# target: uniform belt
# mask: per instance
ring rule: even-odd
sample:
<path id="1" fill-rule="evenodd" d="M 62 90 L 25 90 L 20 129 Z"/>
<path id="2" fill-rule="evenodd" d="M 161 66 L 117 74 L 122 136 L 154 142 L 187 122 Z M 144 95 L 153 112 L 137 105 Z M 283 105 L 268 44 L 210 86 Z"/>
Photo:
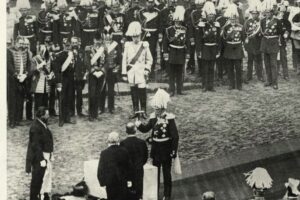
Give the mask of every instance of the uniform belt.
<path id="1" fill-rule="evenodd" d="M 123 35 L 123 32 L 119 31 L 121 32 L 113 32 L 112 35 Z"/>
<path id="2" fill-rule="evenodd" d="M 151 32 L 155 32 L 159 29 L 152 28 L 154 29 L 148 28 L 143 28 L 144 31 Z"/>
<path id="3" fill-rule="evenodd" d="M 70 34 L 70 32 L 61 32 L 59 33 L 65 35 Z"/>
<path id="4" fill-rule="evenodd" d="M 83 29 L 84 32 L 96 32 L 98 30 L 96 29 Z"/>
<path id="5" fill-rule="evenodd" d="M 53 33 L 53 31 L 51 30 L 41 30 L 41 32 L 46 33 Z"/>
<path id="6" fill-rule="evenodd" d="M 186 47 L 184 46 L 182 46 L 170 44 L 170 47 L 178 49 L 182 49 Z"/>
<path id="7" fill-rule="evenodd" d="M 280 36 L 275 35 L 273 36 L 264 36 L 265 38 L 270 39 L 274 38 L 278 38 Z"/>
<path id="8" fill-rule="evenodd" d="M 164 142 L 170 140 L 170 138 L 160 138 L 162 139 L 158 138 L 153 138 L 153 141 L 158 142 Z"/>
<path id="9" fill-rule="evenodd" d="M 34 34 L 30 35 L 25 35 L 27 36 L 23 35 L 20 35 L 20 37 L 23 37 L 29 39 L 27 38 L 32 38 L 36 35 Z"/>
<path id="10" fill-rule="evenodd" d="M 241 44 L 241 41 L 234 42 L 230 41 L 227 41 L 228 44 Z"/>
<path id="11" fill-rule="evenodd" d="M 204 43 L 205 46 L 216 46 L 218 44 L 216 43 Z"/>

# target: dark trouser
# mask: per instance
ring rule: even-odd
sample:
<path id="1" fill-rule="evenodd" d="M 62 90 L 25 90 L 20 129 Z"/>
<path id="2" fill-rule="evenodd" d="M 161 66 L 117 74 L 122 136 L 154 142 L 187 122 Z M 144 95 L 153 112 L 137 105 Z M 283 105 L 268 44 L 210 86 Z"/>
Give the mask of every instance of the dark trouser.
<path id="1" fill-rule="evenodd" d="M 175 92 L 175 81 L 176 83 L 177 92 L 180 93 L 182 92 L 183 78 L 183 69 L 184 65 L 182 64 L 174 64 L 170 63 L 169 66 L 170 64 L 169 84 L 169 89 L 171 92 Z"/>
<path id="2" fill-rule="evenodd" d="M 154 32 L 151 32 L 149 37 L 145 36 L 145 41 L 148 41 L 151 54 L 153 59 L 153 63 L 151 67 L 151 73 L 153 76 L 155 68 L 155 67 L 157 60 L 157 47 L 158 37 L 158 33 Z"/>
<path id="3" fill-rule="evenodd" d="M 75 100 L 76 100 L 76 108 L 77 114 L 81 114 L 82 112 L 83 99 L 82 95 L 82 91 L 85 85 L 85 81 L 83 80 L 75 80 L 74 83 L 74 94 L 73 92 L 74 96 L 75 94 L 76 93 L 76 99 L 75 96 L 74 97 L 73 99 L 72 106 L 72 112 L 74 115 L 75 111 Z"/>
<path id="4" fill-rule="evenodd" d="M 146 114 L 147 98 L 146 88 L 138 88 L 137 86 L 133 86 L 129 88 L 131 89 L 131 95 L 133 106 L 133 111 L 136 112 L 141 110 L 144 111 Z M 141 106 L 141 109 L 140 108 Z"/>
<path id="5" fill-rule="evenodd" d="M 94 75 L 90 74 L 89 79 L 89 117 L 94 119 L 98 117 L 99 101 L 100 97 L 101 89 L 106 89 L 102 87 L 103 85 L 103 81 L 105 77 L 103 76 L 98 79 Z"/>
<path id="6" fill-rule="evenodd" d="M 269 54 L 268 53 L 264 53 L 264 61 L 265 67 L 267 78 L 267 84 L 277 85 L 277 76 L 278 75 L 277 68 L 277 53 L 273 53 Z"/>
<path id="7" fill-rule="evenodd" d="M 191 71 L 193 73 L 195 70 L 195 45 L 192 45 L 190 49 L 190 58 L 187 64 L 187 69 Z"/>
<path id="8" fill-rule="evenodd" d="M 36 164 L 32 166 L 32 178 L 30 188 L 30 200 L 40 200 L 39 195 L 40 197 L 40 191 L 42 186 L 44 174 L 45 174 L 46 167 L 42 167 L 41 168 L 40 163 L 36 163 Z"/>
<path id="9" fill-rule="evenodd" d="M 42 107 L 47 107 L 48 105 L 48 93 L 36 93 L 34 94 L 35 108 L 34 106 L 35 110 L 35 114 L 36 112 L 37 111 L 39 107 L 44 106 Z"/>
<path id="10" fill-rule="evenodd" d="M 74 94 L 74 79 L 73 79 L 69 77 L 67 78 L 63 78 L 62 84 L 61 99 L 62 106 L 60 107 L 62 108 L 61 112 L 62 116 L 60 119 L 64 122 L 68 122 L 70 121 L 72 105 Z"/>
<path id="11" fill-rule="evenodd" d="M 292 53 L 293 67 L 296 71 L 297 69 L 297 73 L 300 73 L 300 49 L 296 49 L 295 46 L 293 39 L 292 42 Z"/>
<path id="12" fill-rule="evenodd" d="M 217 68 L 218 79 L 222 80 L 223 78 L 224 72 L 227 72 L 227 67 L 226 69 L 227 64 L 226 63 L 226 59 L 221 55 L 217 60 L 216 62 Z"/>
<path id="13" fill-rule="evenodd" d="M 49 93 L 50 91 L 49 98 L 49 114 L 52 115 L 56 115 L 55 107 L 56 91 L 56 85 L 52 83 L 51 85 L 50 83 L 50 89 Z"/>
<path id="14" fill-rule="evenodd" d="M 33 105 L 33 99 L 31 89 L 31 81 L 30 79 L 26 79 L 25 82 L 25 91 L 26 107 L 26 119 L 32 119 L 33 115 L 32 111 Z M 22 113 L 23 115 L 23 111 L 22 109 Z"/>
<path id="15" fill-rule="evenodd" d="M 164 188 L 164 196 L 167 197 L 171 197 L 172 187 L 171 167 L 171 161 L 172 163 L 171 156 L 170 159 L 163 162 L 161 162 L 155 165 L 156 166 L 158 167 L 158 190 L 159 192 L 160 185 L 160 181 L 161 167 L 162 169 L 163 174 Z"/>
<path id="16" fill-rule="evenodd" d="M 115 184 L 110 186 L 106 186 L 107 200 L 128 200 L 126 194 L 127 196 L 127 188 L 126 183 L 115 183 Z"/>
<path id="17" fill-rule="evenodd" d="M 30 51 L 32 52 L 33 56 L 36 55 L 37 51 L 37 41 L 36 43 L 37 39 L 35 35 L 34 37 L 28 38 L 28 39 L 30 43 Z"/>
<path id="18" fill-rule="evenodd" d="M 242 60 L 236 59 L 227 59 L 228 68 L 230 84 L 230 88 L 233 89 L 237 88 L 238 90 L 242 89 Z"/>
<path id="19" fill-rule="evenodd" d="M 199 58 L 197 58 L 198 67 L 198 71 L 199 77 L 202 77 L 203 75 L 203 59 Z"/>
<path id="20" fill-rule="evenodd" d="M 282 70 L 283 76 L 284 78 L 288 78 L 289 77 L 288 73 L 288 69 L 287 56 L 286 46 L 280 46 L 280 61 L 277 62 L 277 68 L 278 74 L 280 70 L 280 66 L 282 66 Z"/>
<path id="21" fill-rule="evenodd" d="M 114 110 L 114 106 L 115 98 L 114 90 L 116 79 L 116 75 L 117 74 L 113 73 L 112 69 L 109 69 L 107 72 L 106 79 L 106 83 L 101 93 L 100 98 L 100 110 L 103 111 L 105 110 L 105 107 L 106 97 L 108 97 L 108 107 L 109 111 L 110 111 Z"/>
<path id="22" fill-rule="evenodd" d="M 135 173 L 132 184 L 133 187 L 136 192 L 136 199 L 138 200 L 143 198 L 143 182 L 144 172 L 143 168 L 139 168 L 141 169 L 135 169 Z"/>
<path id="23" fill-rule="evenodd" d="M 25 95 L 25 85 L 24 83 L 20 83 L 16 78 L 9 78 L 8 86 L 10 86 L 6 89 L 8 89 L 8 114 L 9 122 L 10 124 L 14 124 L 21 121 L 23 116 L 24 101 Z"/>
<path id="24" fill-rule="evenodd" d="M 215 62 L 217 61 L 213 60 L 203 60 L 203 64 L 204 70 L 202 81 L 202 87 L 206 89 L 207 90 L 213 90 L 214 74 L 214 70 Z"/>
<path id="25" fill-rule="evenodd" d="M 247 81 L 252 80 L 253 68 L 253 64 L 255 67 L 255 69 L 258 80 L 262 80 L 263 79 L 262 70 L 263 69 L 262 64 L 262 55 L 260 54 L 254 55 L 256 54 L 248 53 L 248 58 L 247 75 Z"/>

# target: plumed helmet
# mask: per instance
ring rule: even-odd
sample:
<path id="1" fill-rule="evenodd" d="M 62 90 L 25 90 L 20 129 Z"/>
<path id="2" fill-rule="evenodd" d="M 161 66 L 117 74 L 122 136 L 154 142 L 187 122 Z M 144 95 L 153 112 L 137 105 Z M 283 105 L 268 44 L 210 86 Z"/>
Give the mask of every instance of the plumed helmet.
<path id="1" fill-rule="evenodd" d="M 29 0 L 17 0 L 16 4 L 16 8 L 19 9 L 30 9 L 31 8 Z"/>
<path id="2" fill-rule="evenodd" d="M 214 192 L 210 191 L 206 192 L 202 195 L 202 200 L 215 200 L 215 196 Z"/>
<path id="3" fill-rule="evenodd" d="M 300 181 L 296 179 L 292 178 L 289 178 L 287 183 L 285 183 L 286 188 L 289 188 L 290 189 L 290 193 L 292 194 L 288 194 L 288 196 L 291 195 L 296 196 L 294 195 L 300 196 L 300 192 L 298 188 Z"/>
<path id="4" fill-rule="evenodd" d="M 195 0 L 195 4 L 198 5 L 203 5 L 205 2 L 205 0 Z"/>
<path id="5" fill-rule="evenodd" d="M 201 14 L 205 17 L 209 15 L 216 15 L 216 11 L 214 3 L 210 1 L 207 1 L 204 5 L 203 9 L 202 10 L 203 13 Z"/>
<path id="6" fill-rule="evenodd" d="M 226 9 L 230 4 L 230 0 L 219 0 L 219 2 L 217 8 L 219 10 Z"/>
<path id="7" fill-rule="evenodd" d="M 91 0 L 81 0 L 80 5 L 83 6 L 92 6 L 93 5 L 93 1 Z"/>
<path id="8" fill-rule="evenodd" d="M 185 8 L 182 6 L 178 6 L 180 5 L 176 6 L 175 11 L 173 14 L 173 20 L 176 21 L 182 21 L 184 20 Z"/>
<path id="9" fill-rule="evenodd" d="M 141 35 L 142 31 L 141 28 L 141 24 L 139 22 L 135 21 L 134 21 L 130 23 L 128 27 L 128 29 L 126 33 L 126 36 L 130 36 L 130 37 L 134 36 L 138 36 Z"/>
<path id="10" fill-rule="evenodd" d="M 253 170 L 243 175 L 247 176 L 246 177 L 246 181 L 248 185 L 252 188 L 263 189 L 268 189 L 272 187 L 272 183 L 273 181 L 268 172 L 266 169 L 259 167 L 258 167 Z"/>
<path id="11" fill-rule="evenodd" d="M 225 17 L 230 18 L 238 18 L 239 16 L 238 9 L 237 5 L 232 3 L 232 4 L 229 5 L 226 10 L 224 14 Z"/>
<path id="12" fill-rule="evenodd" d="M 259 13 L 261 10 L 261 1 L 259 0 L 248 0 L 249 9 L 248 7 L 248 9 L 250 13 Z"/>
<path id="13" fill-rule="evenodd" d="M 262 12 L 271 11 L 273 11 L 274 8 L 277 4 L 276 0 L 264 0 L 261 5 Z"/>
<path id="14" fill-rule="evenodd" d="M 155 94 L 151 99 L 150 104 L 153 108 L 162 108 L 166 109 L 167 107 L 168 102 L 170 102 L 170 95 L 164 90 L 159 88 Z"/>
<path id="15" fill-rule="evenodd" d="M 67 8 L 68 6 L 68 5 L 66 1 L 67 0 L 57 0 L 57 7 L 60 8 Z"/>

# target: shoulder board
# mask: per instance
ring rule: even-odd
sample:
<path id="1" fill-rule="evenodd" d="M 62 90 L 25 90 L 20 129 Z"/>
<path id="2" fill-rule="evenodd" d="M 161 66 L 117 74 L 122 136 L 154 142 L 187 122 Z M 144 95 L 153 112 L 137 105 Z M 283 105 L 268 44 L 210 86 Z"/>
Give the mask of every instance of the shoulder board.
<path id="1" fill-rule="evenodd" d="M 156 116 L 154 112 L 152 113 L 151 113 L 149 118 L 152 119 L 156 118 Z"/>
<path id="2" fill-rule="evenodd" d="M 91 50 L 91 46 L 86 46 L 85 49 L 85 51 L 90 51 Z"/>
<path id="3" fill-rule="evenodd" d="M 149 43 L 147 41 L 143 41 L 143 47 L 145 48 L 149 47 Z"/>
<path id="4" fill-rule="evenodd" d="M 217 22 L 214 22 L 215 27 L 220 27 L 220 23 L 216 21 Z"/>
<path id="5" fill-rule="evenodd" d="M 166 118 L 166 119 L 171 120 L 171 119 L 175 119 L 175 115 L 171 113 L 167 113 Z"/>

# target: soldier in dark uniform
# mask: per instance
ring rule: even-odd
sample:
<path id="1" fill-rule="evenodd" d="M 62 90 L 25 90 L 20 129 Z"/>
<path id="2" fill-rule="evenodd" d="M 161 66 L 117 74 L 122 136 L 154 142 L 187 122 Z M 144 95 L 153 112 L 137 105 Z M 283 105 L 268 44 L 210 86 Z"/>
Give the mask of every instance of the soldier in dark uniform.
<path id="1" fill-rule="evenodd" d="M 249 10 L 251 17 L 247 19 L 244 25 L 245 34 L 246 34 L 245 44 L 245 48 L 248 54 L 247 77 L 247 82 L 252 80 L 253 69 L 253 65 L 255 65 L 255 69 L 258 80 L 263 81 L 263 74 L 262 57 L 260 49 L 261 39 L 259 13 L 260 15 L 259 8 L 260 10 L 259 4 L 255 5 L 250 5 Z M 254 3 L 253 1 L 252 4 Z"/>
<path id="2" fill-rule="evenodd" d="M 56 46 L 58 46 L 59 40 L 59 33 L 58 29 L 59 15 L 58 8 L 56 7 L 56 3 L 52 0 L 45 0 L 44 4 L 46 9 L 42 9 L 38 14 L 38 18 L 39 38 L 38 37 L 39 44 L 45 44 L 45 39 L 50 37 L 50 41 Z"/>
<path id="3" fill-rule="evenodd" d="M 71 12 L 73 12 L 68 10 L 68 5 L 64 4 L 58 4 L 60 11 L 58 26 L 59 34 L 59 44 L 62 49 L 62 44 L 64 39 L 70 40 L 73 35 L 74 35 L 75 21 L 75 20 L 71 13 Z"/>
<path id="4" fill-rule="evenodd" d="M 181 6 L 177 6 L 174 14 L 173 19 L 175 24 L 166 29 L 166 37 L 164 38 L 163 45 L 164 59 L 169 62 L 170 68 L 170 72 L 169 76 L 170 78 L 169 85 L 170 83 L 169 89 L 172 97 L 175 93 L 175 81 L 176 83 L 177 95 L 183 95 L 182 91 L 183 81 L 183 71 L 185 66 L 185 62 L 187 62 L 190 56 L 189 51 L 190 47 L 189 46 L 189 41 L 187 37 L 187 28 L 182 25 L 184 18 L 184 8 Z"/>
<path id="5" fill-rule="evenodd" d="M 75 90 L 72 94 L 76 95 L 76 99 L 75 96 L 70 99 L 74 100 L 72 102 L 72 113 L 75 113 L 75 106 L 76 108 L 77 114 L 80 118 L 86 116 L 82 113 L 83 99 L 82 92 L 84 88 L 87 77 L 87 72 L 86 67 L 84 61 L 84 51 L 81 49 L 80 44 L 80 38 L 76 37 L 72 37 L 71 40 L 71 48 L 73 52 L 74 56 L 74 90 Z M 75 103 L 76 100 L 76 105 Z"/>
<path id="6" fill-rule="evenodd" d="M 154 79 L 154 71 L 157 60 L 157 44 L 159 37 L 162 37 L 161 32 L 160 19 L 160 13 L 159 9 L 155 8 L 154 0 L 147 0 L 146 6 L 147 7 L 141 10 L 140 11 L 139 16 L 139 20 L 142 26 L 143 33 L 142 36 L 142 40 L 147 41 L 148 41 L 149 45 L 150 45 L 150 49 L 153 59 L 152 67 L 151 68 L 151 72 L 150 76 Z"/>
<path id="7" fill-rule="evenodd" d="M 185 1 L 189 4 L 189 7 L 186 9 L 184 19 L 184 23 L 186 27 L 192 27 L 191 20 L 191 13 L 195 11 L 196 10 L 196 6 L 194 1 L 193 1 L 187 0 L 189 1 Z M 195 70 L 195 45 L 191 45 L 190 52 L 190 59 L 187 65 L 187 70 L 188 70 L 193 74 Z"/>
<path id="8" fill-rule="evenodd" d="M 292 33 L 291 37 L 292 39 L 292 46 L 293 58 L 293 62 L 297 71 L 297 75 L 300 75 L 300 39 L 295 37 L 298 32 L 299 35 L 300 27 L 300 12 L 299 12 L 293 17 L 292 18 L 292 23 L 294 27 Z M 300 0 L 296 0 L 295 4 L 298 6 L 298 10 L 300 7 Z"/>
<path id="9" fill-rule="evenodd" d="M 85 64 L 88 70 L 89 82 L 88 86 L 89 86 L 88 90 L 89 98 L 89 121 L 93 121 L 98 119 L 98 113 L 100 96 L 102 92 L 105 88 L 105 83 L 106 79 L 105 78 L 107 70 L 107 65 L 105 65 L 105 59 L 104 53 L 105 49 L 102 43 L 100 34 L 99 33 L 95 35 L 94 41 L 94 45 L 85 47 Z"/>
<path id="10" fill-rule="evenodd" d="M 197 35 L 198 33 L 199 35 L 199 29 L 198 24 L 204 20 L 202 16 L 202 9 L 204 5 L 205 1 L 206 0 L 197 0 L 195 1 L 196 9 L 191 13 L 190 20 L 191 18 L 191 23 L 189 24 L 188 31 L 188 37 L 190 38 L 190 42 L 191 46 L 195 46 L 195 39 Z M 203 67 L 201 58 L 197 58 L 198 66 L 198 70 L 200 78 L 203 74 Z"/>
<path id="11" fill-rule="evenodd" d="M 126 126 L 126 133 L 128 134 L 127 138 L 122 141 L 121 140 L 120 146 L 124 147 L 128 152 L 130 156 L 130 159 L 133 165 L 133 171 L 132 186 L 135 191 L 135 194 L 132 200 L 139 200 L 143 198 L 143 183 L 144 171 L 143 167 L 146 163 L 148 158 L 148 150 L 147 145 L 145 141 L 136 137 L 136 128 L 134 124 L 135 123 L 129 122 Z"/>
<path id="12" fill-rule="evenodd" d="M 18 0 L 17 5 L 16 5 L 19 10 L 21 14 L 21 16 L 17 21 L 14 26 L 14 39 L 16 39 L 18 35 L 19 36 L 23 37 L 28 39 L 30 43 L 30 50 L 34 56 L 37 52 L 36 51 L 37 41 L 38 29 L 37 25 L 36 16 L 32 15 L 29 15 L 30 7 L 27 7 L 24 3 L 24 1 L 22 4 L 21 0 Z"/>
<path id="13" fill-rule="evenodd" d="M 175 115 L 171 113 L 166 113 L 167 103 L 169 102 L 170 98 L 168 93 L 161 89 L 158 89 L 157 93 L 154 96 L 151 103 L 152 106 L 155 110 L 155 112 L 151 114 L 148 123 L 142 125 L 141 121 L 136 121 L 136 125 L 139 131 L 146 133 L 151 130 L 151 135 L 149 139 L 152 146 L 150 156 L 153 160 L 153 165 L 158 167 L 158 190 L 160 183 L 160 175 L 161 167 L 163 172 L 164 186 L 164 200 L 170 200 L 171 196 L 172 189 L 171 166 L 173 157 L 174 159 L 177 155 L 178 142 L 179 138 L 175 120 Z"/>
<path id="14" fill-rule="evenodd" d="M 85 48 L 85 47 L 93 44 L 93 38 L 94 38 L 96 34 L 100 32 L 100 22 L 101 20 L 97 9 L 92 7 L 92 2 L 88 0 L 81 0 L 81 1 L 80 5 L 84 7 L 78 7 L 80 8 L 74 10 L 77 14 L 78 19 L 76 20 L 80 23 L 81 31 L 81 39 L 82 47 Z"/>
<path id="15" fill-rule="evenodd" d="M 279 61 L 277 58 L 277 64 L 278 74 L 280 71 L 280 66 L 282 67 L 282 71 L 283 79 L 287 80 L 288 82 L 289 78 L 288 70 L 287 51 L 287 43 L 290 37 L 291 33 L 291 23 L 287 18 L 285 15 L 286 11 L 286 7 L 283 5 L 282 4 L 279 8 L 279 12 L 277 18 L 278 18 L 280 23 L 281 23 L 282 29 L 282 34 L 280 35 L 279 42 L 280 49 L 279 52 L 279 57 L 278 55 Z"/>
<path id="16" fill-rule="evenodd" d="M 239 24 L 238 20 L 239 18 L 237 8 L 235 4 L 230 4 L 232 5 L 229 5 L 224 15 L 229 18 L 229 23 L 222 29 L 223 33 L 222 35 L 225 43 L 224 46 L 224 58 L 227 59 L 226 63 L 227 65 L 229 78 L 230 82 L 229 89 L 236 89 L 241 90 L 242 88 L 242 60 L 244 56 L 243 49 L 244 34 L 243 25 Z"/>
<path id="17" fill-rule="evenodd" d="M 140 5 L 139 0 L 133 0 L 131 1 L 131 5 L 130 7 L 125 14 L 124 19 L 124 29 L 127 30 L 130 23 L 134 21 L 139 21 L 139 11 L 143 8 Z"/>
<path id="18" fill-rule="evenodd" d="M 70 47 L 70 41 L 65 40 L 64 43 L 64 50 L 57 58 L 57 64 L 62 67 L 60 68 L 61 84 L 60 108 L 61 107 L 60 113 L 59 126 L 63 126 L 65 124 L 63 123 L 68 123 L 75 124 L 75 121 L 71 120 L 72 111 L 72 107 L 74 99 L 74 83 L 75 85 L 74 77 L 76 58 L 74 53 Z"/>
<path id="19" fill-rule="evenodd" d="M 223 38 L 221 38 L 220 45 L 220 56 L 221 57 L 217 58 L 217 72 L 218 80 L 222 83 L 224 83 L 223 77 L 226 72 L 227 72 L 226 66 L 226 60 L 223 55 L 224 53 L 224 42 Z M 228 18 L 224 16 L 224 14 L 228 6 L 228 5 L 225 0 L 220 0 L 218 5 L 219 11 L 219 15 L 216 20 L 220 25 L 221 28 L 223 28 L 228 20 Z"/>
<path id="20" fill-rule="evenodd" d="M 177 2 L 177 0 L 170 0 L 168 4 L 160 11 L 161 21 L 162 34 L 162 38 L 161 38 L 163 41 L 166 36 L 166 29 L 173 25 L 174 25 L 173 16 L 174 11 L 175 13 L 175 9 Z M 161 51 L 161 57 L 160 55 L 161 61 L 161 69 L 163 70 L 167 70 L 167 73 L 169 73 L 168 70 L 170 69 L 167 67 L 168 63 L 163 58 L 163 53 L 164 53 L 162 49 L 162 41 L 160 41 Z"/>
<path id="21" fill-rule="evenodd" d="M 264 55 L 264 61 L 266 72 L 267 77 L 267 81 L 265 85 L 267 87 L 272 85 L 274 89 L 278 89 L 277 76 L 278 76 L 277 65 L 277 55 L 279 51 L 279 37 L 282 33 L 282 25 L 277 18 L 274 17 L 273 3 L 269 0 L 265 0 L 265 6 L 263 6 L 263 10 L 266 16 L 265 18 L 261 20 L 261 30 L 263 37 L 262 36 L 261 46 L 261 50 Z"/>
<path id="22" fill-rule="evenodd" d="M 211 2 L 206 2 L 204 7 L 203 12 L 206 18 L 205 22 L 201 22 L 198 26 L 199 26 L 199 34 L 196 38 L 196 45 L 197 53 L 198 57 L 202 59 L 204 69 L 203 74 L 202 85 L 203 91 L 215 91 L 213 86 L 214 82 L 214 67 L 216 62 L 216 58 L 220 55 L 220 24 L 215 20 L 216 12 L 214 4 Z"/>
<path id="23" fill-rule="evenodd" d="M 107 66 L 107 70 L 105 79 L 105 85 L 100 96 L 100 111 L 102 114 L 105 110 L 105 105 L 106 97 L 108 97 L 108 109 L 111 114 L 113 114 L 115 109 L 115 93 L 114 89 L 116 81 L 118 71 L 120 71 L 121 62 L 122 62 L 121 52 L 121 48 L 116 41 L 113 40 L 113 29 L 109 26 L 105 26 L 102 34 L 104 49 L 105 47 L 105 61 L 104 61 Z"/>
<path id="24" fill-rule="evenodd" d="M 8 112 L 9 126 L 12 128 L 19 124 L 22 119 L 23 115 L 23 107 L 25 95 L 27 90 L 28 85 L 27 84 L 28 80 L 30 81 L 31 74 L 30 65 L 31 65 L 30 58 L 28 51 L 24 49 L 23 43 L 24 45 L 24 39 L 18 36 L 15 41 L 15 46 L 7 50 L 7 74 L 8 96 Z"/>

